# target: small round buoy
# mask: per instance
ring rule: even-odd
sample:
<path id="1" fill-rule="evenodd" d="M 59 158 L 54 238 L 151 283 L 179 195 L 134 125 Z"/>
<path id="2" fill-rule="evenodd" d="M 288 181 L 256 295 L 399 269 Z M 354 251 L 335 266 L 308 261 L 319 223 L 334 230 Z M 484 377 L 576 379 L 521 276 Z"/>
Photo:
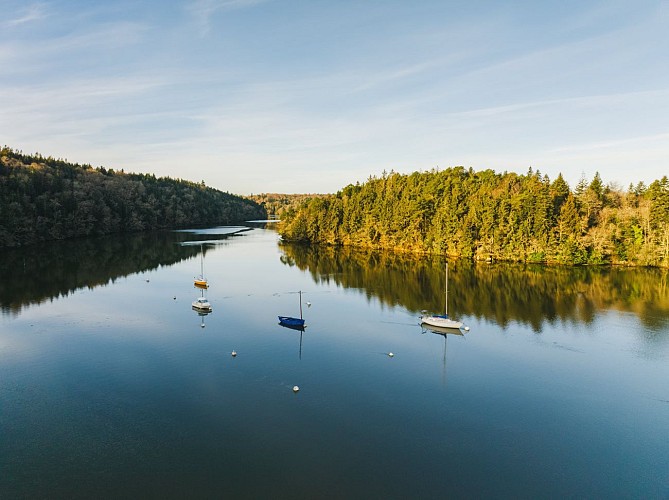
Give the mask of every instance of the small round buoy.
<path id="1" fill-rule="evenodd" d="M 390 352 L 388 354 L 389 357 L 393 357 L 394 355 L 394 353 Z"/>
<path id="2" fill-rule="evenodd" d="M 236 357 L 237 356 L 237 352 L 233 350 L 231 353 L 231 355 L 232 357 Z"/>
<path id="3" fill-rule="evenodd" d="M 146 282 L 149 282 L 151 280 L 147 279 L 146 278 Z"/>
<path id="4" fill-rule="evenodd" d="M 465 331 L 469 331 L 471 329 L 467 326 L 465 326 L 464 329 Z"/>
<path id="5" fill-rule="evenodd" d="M 199 326 L 201 326 L 201 328 L 205 328 L 205 324 L 203 323 Z"/>
<path id="6" fill-rule="evenodd" d="M 311 306 L 311 302 L 307 301 L 306 303 L 307 307 L 310 307 Z"/>
<path id="7" fill-rule="evenodd" d="M 173 299 L 176 300 L 176 296 L 174 296 Z"/>
<path id="8" fill-rule="evenodd" d="M 297 393 L 300 390 L 298 386 L 297 385 L 292 388 L 293 392 Z"/>

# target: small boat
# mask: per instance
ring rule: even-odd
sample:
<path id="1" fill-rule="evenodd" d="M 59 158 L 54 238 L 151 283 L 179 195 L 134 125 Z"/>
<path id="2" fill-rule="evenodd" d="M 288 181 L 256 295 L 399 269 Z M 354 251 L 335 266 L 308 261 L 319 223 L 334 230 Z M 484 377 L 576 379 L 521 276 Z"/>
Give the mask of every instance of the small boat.
<path id="1" fill-rule="evenodd" d="M 278 316 L 280 325 L 289 328 L 296 329 L 305 329 L 305 320 L 301 318 L 290 317 L 286 316 Z"/>
<path id="2" fill-rule="evenodd" d="M 428 323 L 422 323 L 421 326 L 424 330 L 429 331 L 435 334 L 444 336 L 450 335 L 463 336 L 466 334 L 461 329 L 445 327 L 441 327 L 427 324 Z"/>
<path id="3" fill-rule="evenodd" d="M 212 307 L 208 300 L 203 296 L 193 301 L 192 306 L 193 309 L 197 311 L 203 311 L 210 312 L 212 311 Z"/>
<path id="4" fill-rule="evenodd" d="M 446 262 L 446 275 L 445 298 L 444 314 L 438 314 L 430 315 L 426 314 L 426 311 L 423 311 L 423 315 L 421 315 L 421 325 L 424 325 L 428 327 L 435 327 L 447 329 L 453 329 L 458 330 L 463 327 L 463 323 L 452 319 L 448 315 L 447 311 L 448 297 L 448 265 Z"/>
<path id="5" fill-rule="evenodd" d="M 421 317 L 421 325 L 424 325 L 428 327 L 432 327 L 448 329 L 453 329 L 458 330 L 463 327 L 463 323 L 449 318 L 448 315 L 425 315 Z"/>
<path id="6" fill-rule="evenodd" d="M 280 325 L 288 327 L 292 327 L 305 328 L 305 321 L 302 317 L 302 310 L 301 291 L 299 291 L 300 318 L 293 317 L 287 316 L 278 316 L 279 322 Z"/>
<path id="7" fill-rule="evenodd" d="M 209 285 L 204 275 L 203 266 L 204 254 L 203 247 L 201 244 L 201 272 L 199 276 L 195 278 L 194 279 L 194 286 L 198 288 L 205 289 L 207 289 Z"/>

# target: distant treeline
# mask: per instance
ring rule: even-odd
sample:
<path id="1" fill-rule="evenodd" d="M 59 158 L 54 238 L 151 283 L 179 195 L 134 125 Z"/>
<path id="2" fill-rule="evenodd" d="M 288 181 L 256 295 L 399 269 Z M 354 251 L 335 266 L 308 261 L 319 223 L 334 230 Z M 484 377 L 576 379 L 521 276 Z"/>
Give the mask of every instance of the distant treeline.
<path id="1" fill-rule="evenodd" d="M 265 218 L 266 214 L 261 206 L 253 201 L 192 182 L 145 174 L 131 174 L 102 167 L 94 168 L 89 165 L 72 164 L 64 160 L 23 154 L 5 146 L 0 152 L 0 246 L 20 246 L 46 240 L 55 240 L 84 236 L 234 223 L 251 219 Z"/>
<path id="2" fill-rule="evenodd" d="M 666 176 L 647 185 L 630 185 L 627 191 L 604 185 L 598 172 L 590 182 L 582 179 L 573 191 L 560 174 L 552 183 L 548 177 L 530 169 L 526 175 L 488 170 L 478 172 L 460 166 L 440 171 L 418 172 L 408 175 L 385 173 L 379 178 L 371 177 L 363 184 L 350 185 L 333 195 L 312 198 L 285 213 L 279 230 L 284 240 L 385 249 L 485 260 L 570 264 L 616 264 L 654 266 L 669 266 L 669 181 Z"/>
<path id="3" fill-rule="evenodd" d="M 314 194 L 291 194 L 269 193 L 263 193 L 246 197 L 258 203 L 265 208 L 268 217 L 273 217 L 281 219 L 284 213 L 291 209 L 297 208 L 302 203 L 316 197 L 321 197 L 324 195 Z"/>

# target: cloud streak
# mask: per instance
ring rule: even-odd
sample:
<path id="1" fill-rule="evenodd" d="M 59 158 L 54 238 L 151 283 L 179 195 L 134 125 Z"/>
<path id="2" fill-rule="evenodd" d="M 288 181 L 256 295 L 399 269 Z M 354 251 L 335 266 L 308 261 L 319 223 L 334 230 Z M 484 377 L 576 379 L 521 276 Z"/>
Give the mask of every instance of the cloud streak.
<path id="1" fill-rule="evenodd" d="M 10 28 L 19 26 L 41 20 L 47 18 L 45 5 L 41 3 L 37 3 L 28 6 L 24 9 L 20 17 L 6 20 L 4 23 L 0 23 L 0 26 L 4 26 Z"/>
<path id="2" fill-rule="evenodd" d="M 202 35 L 207 35 L 211 29 L 212 18 L 217 14 L 221 12 L 244 9 L 253 7 L 259 4 L 264 3 L 269 0 L 195 0 L 186 8 L 196 21 Z"/>
<path id="3" fill-rule="evenodd" d="M 0 137 L 12 147 L 110 167 L 206 181 L 211 186 L 240 193 L 287 190 L 329 192 L 387 169 L 403 172 L 455 165 L 525 171 L 529 164 L 554 178 L 560 172 L 577 180 L 582 171 L 625 182 L 627 176 L 655 176 L 669 164 L 666 117 L 669 113 L 669 70 L 659 63 L 669 36 L 658 28 L 665 19 L 654 9 L 635 8 L 631 22 L 614 8 L 589 3 L 582 17 L 574 8 L 552 9 L 551 14 L 569 11 L 569 16 L 549 18 L 540 2 L 521 12 L 512 4 L 484 13 L 447 2 L 427 1 L 419 7 L 397 1 L 382 4 L 286 2 L 281 9 L 257 8 L 264 0 L 193 1 L 184 9 L 149 0 L 120 6 L 105 5 L 86 10 L 66 2 L 17 11 L 13 33 L 0 38 L 0 61 L 7 70 L 0 82 Z M 193 37 L 194 23 L 204 35 L 234 11 L 235 20 L 223 37 Z M 49 14 L 49 29 L 34 30 L 29 23 Z"/>

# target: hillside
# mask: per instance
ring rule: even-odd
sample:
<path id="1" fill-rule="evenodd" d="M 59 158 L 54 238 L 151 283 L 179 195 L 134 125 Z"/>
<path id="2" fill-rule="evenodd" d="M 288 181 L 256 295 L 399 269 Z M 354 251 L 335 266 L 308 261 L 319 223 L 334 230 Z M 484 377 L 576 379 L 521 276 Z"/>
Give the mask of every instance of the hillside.
<path id="1" fill-rule="evenodd" d="M 131 174 L 102 167 L 95 168 L 37 155 L 25 155 L 5 146 L 0 152 L 0 246 L 19 246 L 47 240 L 56 240 L 74 237 L 209 225 L 221 225 L 267 217 L 264 209 L 253 201 L 192 182 L 145 174 Z"/>
<path id="2" fill-rule="evenodd" d="M 491 170 L 477 172 L 463 167 L 455 167 L 441 171 L 417 172 L 407 176 L 392 172 L 379 178 L 371 177 L 364 184 L 350 185 L 333 195 L 311 199 L 286 212 L 279 230 L 284 240 L 339 245 L 391 249 L 396 251 L 437 254 L 481 260 L 496 260 L 569 264 L 611 264 L 669 266 L 669 181 L 666 176 L 646 187 L 642 182 L 624 192 L 604 184 L 598 173 L 589 184 L 584 180 L 572 191 L 561 175 L 554 181 L 531 170 L 525 175 L 510 173 L 498 174 Z"/>

